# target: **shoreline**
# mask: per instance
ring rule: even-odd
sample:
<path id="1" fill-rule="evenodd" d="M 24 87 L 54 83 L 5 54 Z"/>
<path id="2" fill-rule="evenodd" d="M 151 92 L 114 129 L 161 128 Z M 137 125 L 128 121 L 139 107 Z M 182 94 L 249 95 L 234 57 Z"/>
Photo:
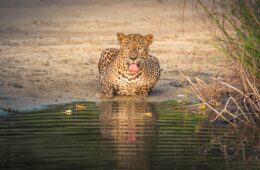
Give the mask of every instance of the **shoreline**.
<path id="1" fill-rule="evenodd" d="M 225 67 L 226 63 L 220 59 L 219 54 L 209 43 L 210 39 L 208 25 L 200 18 L 205 15 L 199 10 L 195 11 L 192 4 L 187 3 L 185 9 L 185 16 L 183 16 L 182 1 L 178 0 L 170 1 L 143 1 L 119 2 L 115 0 L 109 1 L 103 0 L 90 2 L 78 0 L 72 3 L 68 0 L 38 1 L 26 1 L 18 4 L 16 0 L 0 1 L 0 14 L 1 18 L 0 31 L 0 108 L 11 108 L 15 110 L 25 110 L 29 108 L 37 108 L 41 105 L 68 103 L 75 101 L 95 101 L 95 90 L 98 74 L 97 65 L 102 49 L 119 47 L 115 33 L 120 32 L 127 33 L 154 34 L 154 42 L 150 47 L 150 53 L 158 58 L 163 71 L 160 79 L 155 87 L 150 100 L 159 101 L 174 99 L 181 100 L 180 96 L 186 96 L 187 82 L 179 75 L 178 69 L 191 76 L 197 76 L 205 81 L 217 74 Z"/>

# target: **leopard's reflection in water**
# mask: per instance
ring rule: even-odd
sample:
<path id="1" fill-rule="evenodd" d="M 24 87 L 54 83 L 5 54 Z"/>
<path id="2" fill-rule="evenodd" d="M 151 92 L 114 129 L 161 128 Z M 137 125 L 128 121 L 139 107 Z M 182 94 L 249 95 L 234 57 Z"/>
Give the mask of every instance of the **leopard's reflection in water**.
<path id="1" fill-rule="evenodd" d="M 115 158 L 118 162 L 118 166 L 121 168 L 129 168 L 134 169 L 139 168 L 146 169 L 149 164 L 146 160 L 151 160 L 151 157 L 155 156 L 155 152 L 158 141 L 159 132 L 158 123 L 158 115 L 156 111 L 153 103 L 149 103 L 141 101 L 104 101 L 99 104 L 100 111 L 101 109 L 100 118 L 101 124 L 100 128 L 101 136 L 101 143 L 103 140 L 105 153 L 115 156 Z M 111 140 L 112 147 L 106 144 Z"/>

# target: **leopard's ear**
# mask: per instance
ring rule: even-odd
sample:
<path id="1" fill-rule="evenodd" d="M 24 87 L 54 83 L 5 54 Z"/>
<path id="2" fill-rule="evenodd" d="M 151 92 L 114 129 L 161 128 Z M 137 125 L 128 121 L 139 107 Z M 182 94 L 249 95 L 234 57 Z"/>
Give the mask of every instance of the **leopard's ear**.
<path id="1" fill-rule="evenodd" d="M 148 43 L 148 45 L 151 45 L 153 41 L 153 35 L 151 34 L 146 35 L 144 37 L 145 39 Z"/>
<path id="2" fill-rule="evenodd" d="M 118 32 L 117 35 L 118 40 L 119 44 L 121 44 L 123 39 L 127 36 L 123 33 L 122 32 Z"/>

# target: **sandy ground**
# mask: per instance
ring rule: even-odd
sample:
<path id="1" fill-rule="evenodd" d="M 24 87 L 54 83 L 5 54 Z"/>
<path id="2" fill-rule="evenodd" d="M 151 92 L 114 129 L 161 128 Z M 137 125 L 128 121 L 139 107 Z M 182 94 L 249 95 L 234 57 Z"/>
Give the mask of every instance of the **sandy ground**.
<path id="1" fill-rule="evenodd" d="M 42 105 L 79 101 L 96 101 L 95 96 L 98 72 L 97 63 L 102 49 L 110 47 L 118 47 L 116 32 L 148 34 L 154 34 L 154 42 L 150 47 L 151 53 L 159 58 L 163 70 L 161 78 L 148 100 L 161 101 L 171 99 L 184 100 L 185 90 L 187 85 L 178 72 L 178 68 L 189 74 L 207 78 L 217 73 L 223 67 L 223 63 L 219 62 L 218 53 L 208 42 L 210 38 L 207 25 L 201 18 L 202 10 L 196 10 L 196 5 L 190 1 L 186 1 L 183 12 L 183 0 L 170 0 L 141 0 L 126 1 L 112 0 L 24 0 L 0 0 L 0 107 L 20 110 L 37 108 Z"/>

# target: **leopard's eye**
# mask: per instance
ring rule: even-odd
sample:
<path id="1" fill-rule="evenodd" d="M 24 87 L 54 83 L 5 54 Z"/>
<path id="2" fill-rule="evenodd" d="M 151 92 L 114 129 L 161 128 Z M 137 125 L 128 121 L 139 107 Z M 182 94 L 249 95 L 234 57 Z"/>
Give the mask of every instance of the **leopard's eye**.
<path id="1" fill-rule="evenodd" d="M 142 53 L 146 50 L 142 47 L 137 49 L 140 51 L 138 52 Z"/>

